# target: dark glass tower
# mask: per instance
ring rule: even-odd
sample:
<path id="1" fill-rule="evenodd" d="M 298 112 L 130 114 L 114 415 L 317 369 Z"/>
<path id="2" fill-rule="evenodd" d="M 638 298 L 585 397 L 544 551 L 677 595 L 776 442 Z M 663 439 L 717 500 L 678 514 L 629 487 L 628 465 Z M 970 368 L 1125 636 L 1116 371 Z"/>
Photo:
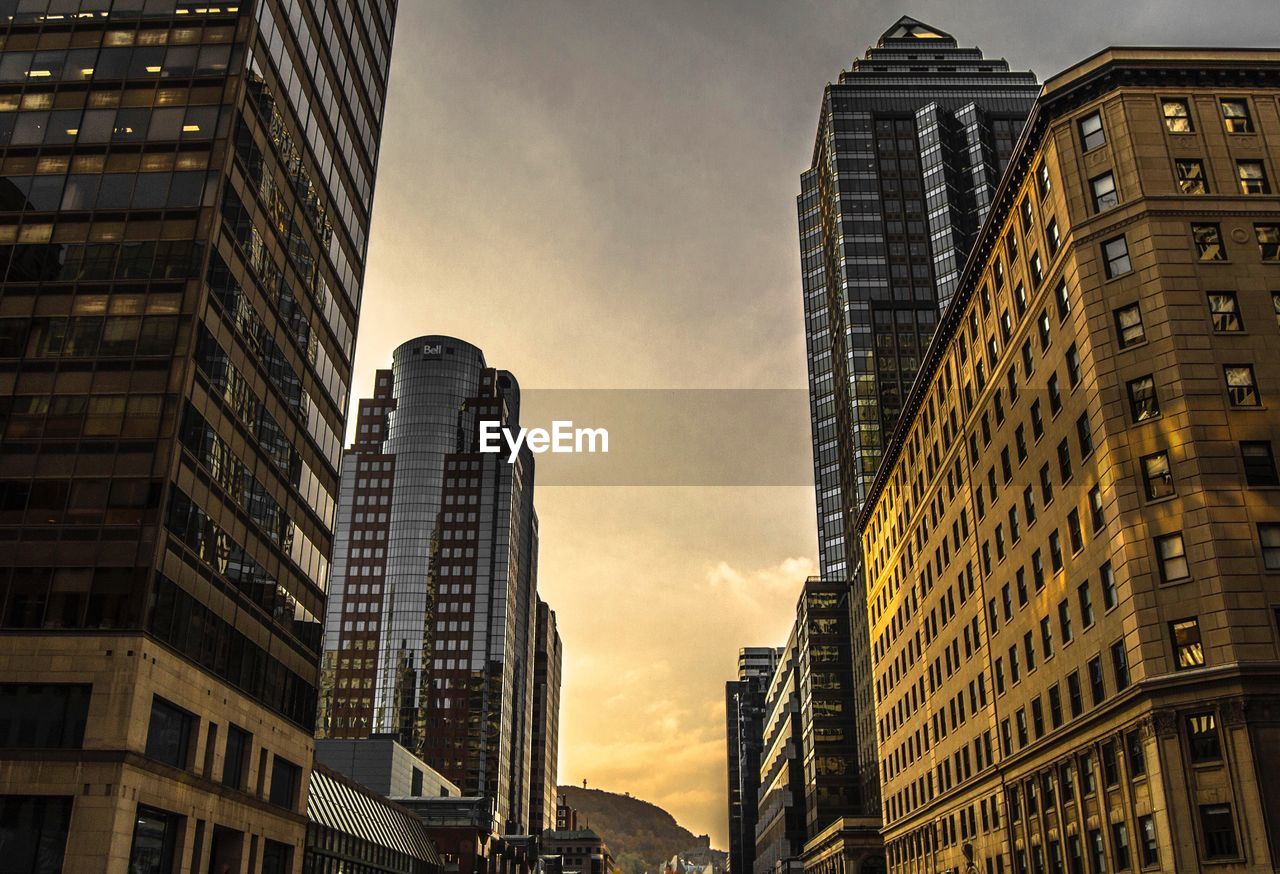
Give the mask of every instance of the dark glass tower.
<path id="1" fill-rule="evenodd" d="M 534 686 L 534 696 L 529 831 L 533 833 L 555 829 L 555 819 L 558 769 L 559 721 L 563 647 L 556 623 L 556 613 L 545 602 L 538 598 Z"/>
<path id="2" fill-rule="evenodd" d="M 472 796 L 493 798 L 497 827 L 510 834 L 528 833 L 533 791 L 537 630 L 537 520 L 533 505 L 534 462 L 526 446 L 511 464 L 506 453 L 480 453 L 480 422 L 493 421 L 512 429 L 519 428 L 520 390 L 512 373 L 488 367 L 480 349 L 452 337 L 422 336 L 395 349 L 391 371 L 379 371 L 373 398 L 361 400 L 355 441 L 344 456 L 332 585 L 325 635 L 320 737 L 357 738 L 389 733 Z"/>
<path id="3" fill-rule="evenodd" d="M 0 453 L 0 710 L 31 721 L 22 731 L 0 732 L 1 831 L 37 829 L 44 865 L 56 854 L 68 871 L 164 870 L 200 858 L 213 869 L 291 871 L 299 866 L 340 455 L 396 6 L 395 1 L 251 0 L 228 4 L 171 0 L 9 0 L 0 4 Z"/>
<path id="4" fill-rule="evenodd" d="M 798 202 L 821 573 L 825 580 L 848 579 L 853 587 L 851 627 L 860 770 L 869 812 L 876 811 L 874 717 L 864 595 L 855 554 L 857 514 L 880 461 L 883 439 L 891 433 L 940 314 L 945 307 L 1039 87 L 1032 72 L 1012 72 L 1005 61 L 985 58 L 978 48 L 959 48 L 951 35 L 904 16 L 824 92 L 811 168 L 802 175 Z"/>
<path id="5" fill-rule="evenodd" d="M 780 649 L 766 647 L 750 647 L 739 650 L 737 679 L 726 682 L 726 726 L 728 766 L 729 850 L 730 871 L 736 874 L 753 871 L 755 856 L 755 833 L 757 821 L 757 798 L 760 776 L 760 759 L 763 740 L 766 693 L 780 657 Z"/>

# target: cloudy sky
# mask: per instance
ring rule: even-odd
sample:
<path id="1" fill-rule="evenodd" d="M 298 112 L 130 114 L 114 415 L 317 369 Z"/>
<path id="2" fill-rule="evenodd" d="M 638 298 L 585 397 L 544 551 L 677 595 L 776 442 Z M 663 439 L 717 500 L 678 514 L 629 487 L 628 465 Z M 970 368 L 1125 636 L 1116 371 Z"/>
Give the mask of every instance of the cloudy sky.
<path id="1" fill-rule="evenodd" d="M 368 394 L 374 368 L 387 365 L 394 345 L 420 334 L 448 333 L 480 345 L 492 365 L 509 369 L 530 389 L 804 388 L 805 371 L 794 203 L 799 175 L 809 164 L 822 89 L 902 14 L 912 15 L 1044 78 L 1109 44 L 1244 45 L 1278 34 L 1275 0 L 1218 0 L 1210 5 L 1180 0 L 922 0 L 909 4 L 860 0 L 401 0 L 353 394 Z M 684 825 L 726 847 L 723 681 L 734 673 L 738 647 L 782 643 L 793 616 L 798 583 L 815 570 L 816 543 L 811 491 L 793 486 L 540 486 L 541 589 L 558 614 L 566 651 L 561 730 L 560 779 L 633 794 L 665 806 Z M 801 404 L 785 403 L 769 430 L 789 471 L 808 462 L 808 427 Z"/>

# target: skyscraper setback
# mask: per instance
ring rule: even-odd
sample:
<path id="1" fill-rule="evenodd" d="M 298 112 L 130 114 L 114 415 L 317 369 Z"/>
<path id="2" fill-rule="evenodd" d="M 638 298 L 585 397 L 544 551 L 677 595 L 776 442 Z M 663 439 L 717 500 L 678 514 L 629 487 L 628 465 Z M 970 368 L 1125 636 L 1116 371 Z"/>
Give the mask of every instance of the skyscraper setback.
<path id="1" fill-rule="evenodd" d="M 986 58 L 978 48 L 961 48 L 952 35 L 904 16 L 824 92 L 811 168 L 802 175 L 798 209 L 808 364 L 820 566 L 823 580 L 847 580 L 850 587 L 852 697 L 856 712 L 857 773 L 848 777 L 865 785 L 859 795 L 868 815 L 878 812 L 874 715 L 864 583 L 857 559 L 857 515 L 880 461 L 883 439 L 891 432 L 939 317 L 948 300 L 1039 87 L 1032 72 L 1011 72 L 1006 61 Z"/>
<path id="2" fill-rule="evenodd" d="M 300 866 L 326 584 L 343 432 L 396 3 L 249 2 L 213 5 L 172 0 L 86 0 L 82 4 L 23 2 L 5 20 L 0 66 L 0 408 L 4 429 L 0 458 L 0 708 L 18 728 L 0 738 L 1 830 L 21 837 L 4 852 L 16 869 L 53 865 L 76 871 L 165 870 L 179 856 L 280 873 Z"/>
<path id="3" fill-rule="evenodd" d="M 556 777 L 554 753 L 546 748 L 558 739 L 559 644 L 550 608 L 545 615 L 543 669 L 539 674 L 539 600 L 537 596 L 537 520 L 533 505 L 534 464 L 527 447 L 509 464 L 506 454 L 480 453 L 480 422 L 493 421 L 514 429 L 519 424 L 520 390 L 511 373 L 488 367 L 480 349 L 451 337 L 425 336 L 396 348 L 391 369 L 376 373 L 374 397 L 360 401 L 355 441 L 345 454 L 324 652 L 320 736 L 354 738 L 389 733 L 469 794 L 493 799 L 497 827 L 508 833 L 526 834 L 545 813 Z"/>

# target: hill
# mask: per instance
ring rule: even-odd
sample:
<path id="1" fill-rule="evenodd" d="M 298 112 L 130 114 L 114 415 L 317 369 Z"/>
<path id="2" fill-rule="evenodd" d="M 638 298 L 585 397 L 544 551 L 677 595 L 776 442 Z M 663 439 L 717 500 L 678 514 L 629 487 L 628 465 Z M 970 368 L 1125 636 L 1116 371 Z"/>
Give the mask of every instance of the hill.
<path id="1" fill-rule="evenodd" d="M 580 821 L 585 817 L 588 825 L 606 841 L 620 869 L 627 874 L 636 874 L 640 871 L 653 871 L 677 853 L 684 853 L 708 846 L 708 837 L 696 836 L 680 825 L 671 814 L 656 805 L 631 796 L 575 786 L 559 786 L 558 792 L 567 798 L 569 805 L 579 811 Z"/>

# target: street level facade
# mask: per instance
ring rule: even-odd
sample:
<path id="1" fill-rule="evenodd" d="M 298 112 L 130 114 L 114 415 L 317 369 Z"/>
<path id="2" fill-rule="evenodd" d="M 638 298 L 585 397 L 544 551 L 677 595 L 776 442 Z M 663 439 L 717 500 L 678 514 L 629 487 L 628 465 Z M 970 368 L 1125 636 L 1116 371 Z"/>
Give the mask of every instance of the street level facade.
<path id="1" fill-rule="evenodd" d="M 1280 383 L 1280 206 L 1274 187 L 1280 164 L 1280 51 L 1107 49 L 1046 82 L 910 396 L 858 522 L 866 564 L 886 847 L 892 871 L 1275 871 L 1280 781 L 1273 752 L 1280 737 L 1280 482 L 1275 459 Z"/>
<path id="2" fill-rule="evenodd" d="M 33 872 L 217 871 L 297 872 L 303 864 L 322 627 L 347 403 L 396 7 L 394 0 L 356 5 L 268 0 L 217 5 L 166 0 L 7 3 L 0 54 L 0 408 L 0 715 L 0 820 L 6 865 Z"/>

